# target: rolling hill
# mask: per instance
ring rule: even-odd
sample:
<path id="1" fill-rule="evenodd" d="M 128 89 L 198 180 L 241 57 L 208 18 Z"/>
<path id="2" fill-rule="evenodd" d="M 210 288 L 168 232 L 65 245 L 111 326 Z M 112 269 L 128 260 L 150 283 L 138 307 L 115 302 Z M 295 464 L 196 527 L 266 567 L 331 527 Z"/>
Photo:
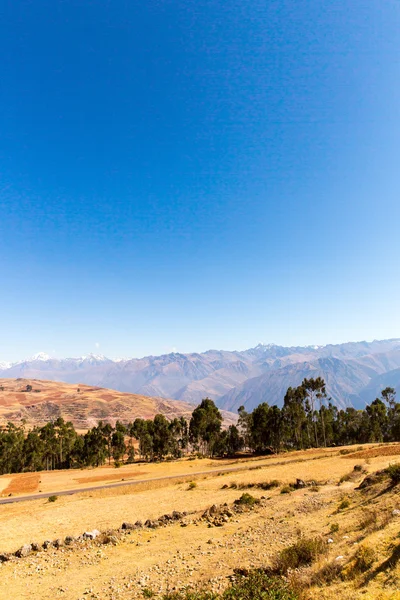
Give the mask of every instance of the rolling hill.
<path id="1" fill-rule="evenodd" d="M 184 416 L 189 420 L 194 406 L 181 401 L 124 393 L 108 389 L 83 385 L 75 385 L 51 381 L 19 378 L 20 379 L 0 379 L 0 427 L 8 422 L 19 423 L 25 418 L 28 427 L 41 426 L 50 421 L 62 417 L 67 421 L 71 421 L 77 430 L 85 430 L 96 425 L 101 420 L 115 425 L 115 421 L 130 422 L 137 418 L 152 418 L 159 413 L 163 414 L 170 419 L 177 417 Z M 224 423 L 229 424 L 235 422 L 236 416 L 223 411 Z M 32 387 L 32 391 L 26 392 L 27 385 Z"/>

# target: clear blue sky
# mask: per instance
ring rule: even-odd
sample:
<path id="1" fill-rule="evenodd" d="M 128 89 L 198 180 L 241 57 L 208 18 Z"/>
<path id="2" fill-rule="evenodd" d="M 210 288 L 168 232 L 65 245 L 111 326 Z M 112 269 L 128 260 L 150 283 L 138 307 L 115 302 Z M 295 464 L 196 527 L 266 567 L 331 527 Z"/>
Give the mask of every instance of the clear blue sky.
<path id="1" fill-rule="evenodd" d="M 172 351 L 200 351 L 210 348 L 243 349 L 260 341 L 287 344 L 313 344 L 400 336 L 400 34 L 400 3 L 396 0 L 263 0 L 226 2 L 198 0 L 133 2 L 129 0 L 0 0 L 0 359 L 18 359 L 42 350 L 60 357 L 99 351 L 109 356 L 138 356 Z"/>

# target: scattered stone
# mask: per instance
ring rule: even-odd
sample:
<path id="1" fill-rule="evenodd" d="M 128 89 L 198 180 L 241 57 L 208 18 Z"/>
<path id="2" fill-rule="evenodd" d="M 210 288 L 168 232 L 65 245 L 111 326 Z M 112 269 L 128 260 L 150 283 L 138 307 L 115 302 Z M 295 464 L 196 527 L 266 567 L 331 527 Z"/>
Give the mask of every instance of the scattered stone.
<path id="1" fill-rule="evenodd" d="M 56 549 L 60 548 L 60 547 L 64 546 L 64 542 L 61 538 L 57 538 L 59 539 L 54 540 L 53 545 Z"/>
<path id="2" fill-rule="evenodd" d="M 84 532 L 83 534 L 83 538 L 86 539 L 90 539 L 94 540 L 101 533 L 96 529 L 95 529 L 92 531 Z"/>
<path id="3" fill-rule="evenodd" d="M 20 549 L 15 552 L 15 556 L 16 556 L 19 558 L 25 557 L 29 555 L 30 554 L 32 550 L 32 546 L 29 544 L 23 545 Z"/>
<path id="4" fill-rule="evenodd" d="M 394 516 L 398 516 L 400 515 L 400 511 L 399 509 L 395 509 L 392 511 L 392 515 Z"/>
<path id="5" fill-rule="evenodd" d="M 43 549 L 41 544 L 35 542 L 31 544 L 32 550 L 32 551 L 39 552 Z"/>
<path id="6" fill-rule="evenodd" d="M 71 545 L 75 540 L 76 539 L 72 536 L 66 536 L 65 540 L 64 540 L 66 545 Z"/>
<path id="7" fill-rule="evenodd" d="M 132 530 L 136 529 L 136 525 L 128 522 L 123 522 L 121 526 L 121 529 L 124 530 Z"/>
<path id="8" fill-rule="evenodd" d="M 43 549 L 46 550 L 49 548 L 51 548 L 53 546 L 53 542 L 48 540 L 47 540 L 43 542 Z"/>
<path id="9" fill-rule="evenodd" d="M 1 553 L 0 556 L 0 563 L 2 563 L 6 562 L 10 560 L 10 555 L 6 553 Z"/>
<path id="10" fill-rule="evenodd" d="M 297 489 L 305 488 L 306 487 L 306 483 L 301 479 L 297 478 L 294 487 Z"/>

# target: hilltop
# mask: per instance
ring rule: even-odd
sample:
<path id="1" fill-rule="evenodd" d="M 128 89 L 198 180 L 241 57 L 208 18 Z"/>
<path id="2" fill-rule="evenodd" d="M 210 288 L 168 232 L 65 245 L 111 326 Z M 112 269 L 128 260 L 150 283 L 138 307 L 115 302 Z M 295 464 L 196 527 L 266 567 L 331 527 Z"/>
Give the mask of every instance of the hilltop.
<path id="1" fill-rule="evenodd" d="M 79 430 L 85 430 L 96 425 L 101 420 L 115 425 L 116 421 L 130 422 L 139 417 L 149 419 L 160 413 L 170 419 L 183 416 L 189 419 L 194 407 L 186 402 L 135 394 L 124 393 L 119 391 L 85 385 L 78 385 L 45 380 L 19 378 L 15 379 L 0 379 L 0 422 L 0 426 L 8 421 L 16 423 L 25 418 L 28 426 L 42 426 L 51 420 L 61 417 L 72 422 L 75 428 Z M 236 418 L 233 414 L 223 411 L 223 417 L 228 424 L 233 423 Z"/>

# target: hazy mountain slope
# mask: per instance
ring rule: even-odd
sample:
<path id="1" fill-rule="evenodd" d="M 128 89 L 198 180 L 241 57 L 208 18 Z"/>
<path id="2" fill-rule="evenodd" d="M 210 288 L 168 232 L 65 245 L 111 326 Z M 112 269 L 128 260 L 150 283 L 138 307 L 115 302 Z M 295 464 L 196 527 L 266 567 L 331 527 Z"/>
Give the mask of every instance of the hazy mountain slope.
<path id="1" fill-rule="evenodd" d="M 380 396 L 381 391 L 386 387 L 393 387 L 396 391 L 397 397 L 397 401 L 400 401 L 400 368 L 398 368 L 393 370 L 379 375 L 372 379 L 368 385 L 362 391 L 360 395 L 365 403 L 369 403 L 375 399 Z"/>
<path id="2" fill-rule="evenodd" d="M 210 396 L 221 406 L 235 407 L 243 403 L 253 407 L 266 399 L 271 403 L 281 403 L 287 387 L 297 385 L 306 377 L 322 375 L 328 383 L 328 389 L 334 401 L 341 406 L 353 403 L 357 406 L 363 404 L 366 396 L 361 392 L 376 376 L 383 375 L 400 367 L 400 339 L 371 342 L 351 342 L 337 345 L 294 347 L 260 344 L 245 351 L 228 351 L 210 350 L 203 353 L 172 353 L 160 356 L 150 356 L 138 359 L 113 360 L 97 355 L 90 355 L 79 358 L 55 359 L 41 353 L 27 360 L 12 364 L 5 362 L 0 364 L 0 377 L 14 378 L 25 377 L 94 385 L 143 395 L 178 399 L 197 404 L 204 396 Z"/>
<path id="3" fill-rule="evenodd" d="M 359 407 L 365 404 L 362 392 L 378 374 L 385 373 L 385 364 L 398 364 L 400 360 L 400 352 L 396 351 L 391 357 L 386 354 L 343 360 L 333 357 L 324 357 L 312 362 L 296 363 L 270 371 L 256 378 L 250 379 L 230 391 L 219 399 L 219 407 L 235 412 L 242 404 L 250 411 L 261 402 L 282 406 L 285 393 L 288 387 L 298 385 L 306 378 L 322 376 L 327 384 L 327 393 L 333 400 L 336 405 L 343 408 L 348 405 Z M 386 376 L 381 375 L 383 382 Z"/>

